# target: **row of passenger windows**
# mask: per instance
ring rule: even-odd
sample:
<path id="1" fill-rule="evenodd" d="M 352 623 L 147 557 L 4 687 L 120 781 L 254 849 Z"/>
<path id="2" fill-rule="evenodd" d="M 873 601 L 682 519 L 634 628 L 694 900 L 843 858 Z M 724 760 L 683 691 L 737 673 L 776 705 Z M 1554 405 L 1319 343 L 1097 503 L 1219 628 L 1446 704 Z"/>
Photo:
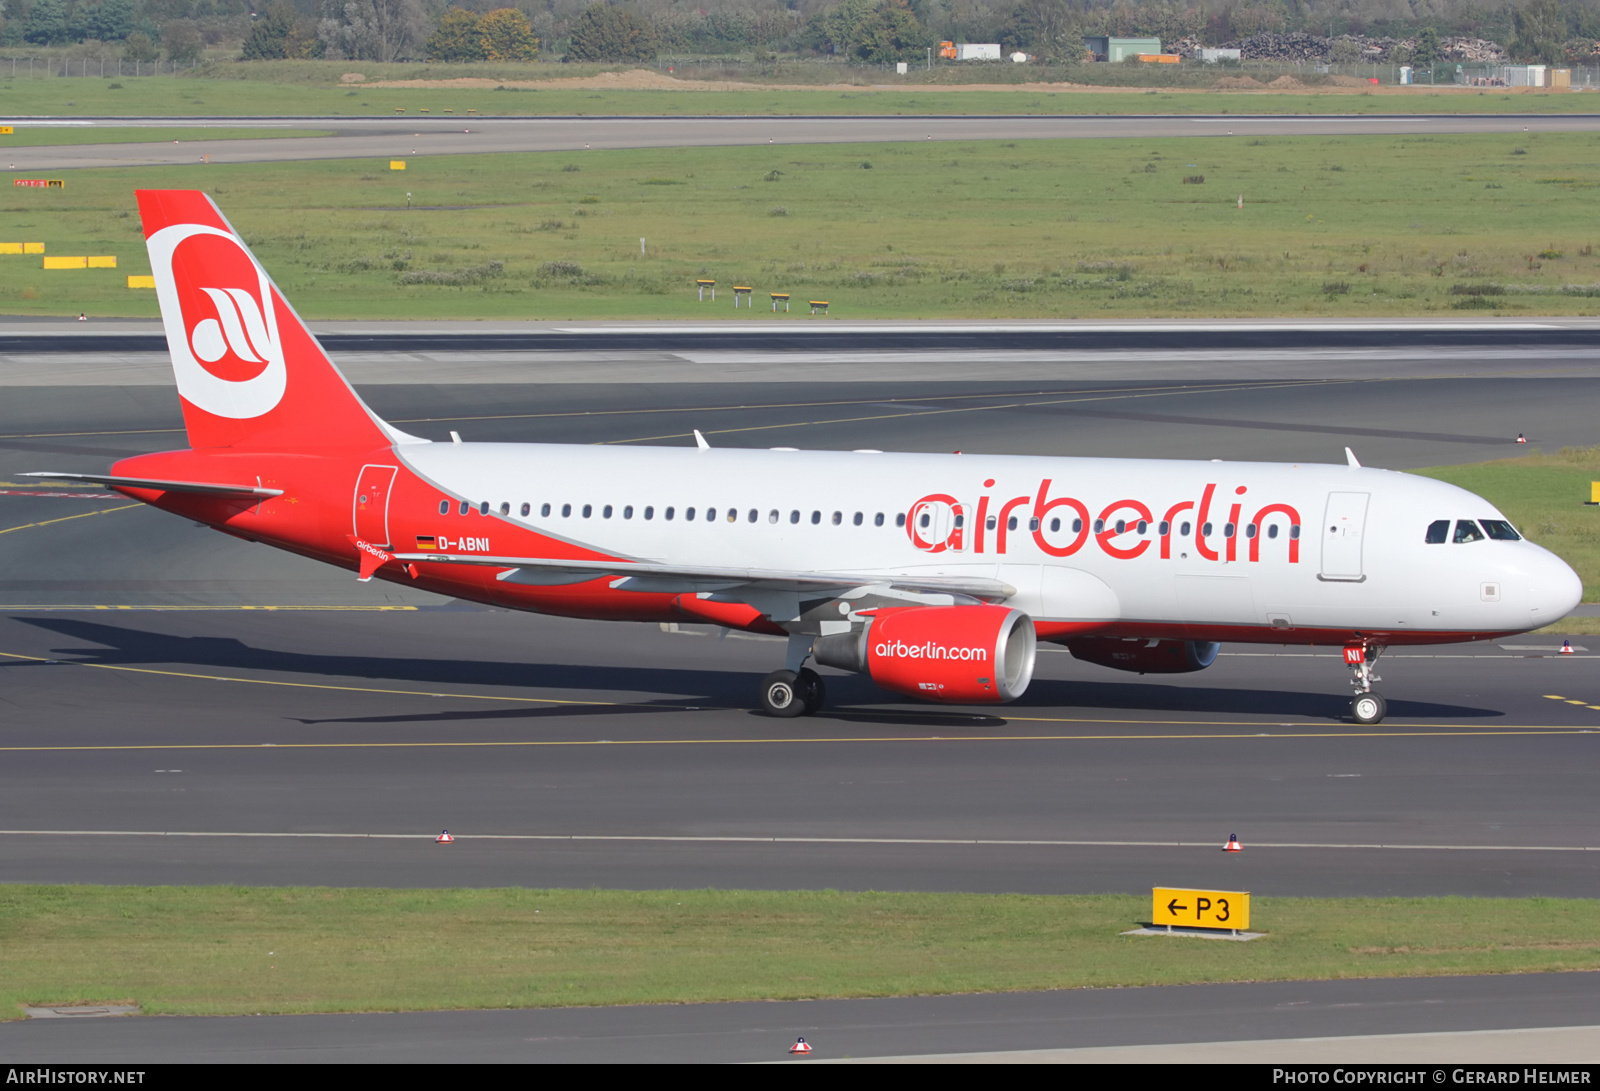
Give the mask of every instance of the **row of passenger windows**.
<path id="1" fill-rule="evenodd" d="M 741 518 L 738 509 L 707 507 L 697 517 L 707 522 L 718 521 L 720 511 L 725 522 L 736 523 Z M 1118 519 L 1112 526 L 1115 535 L 1132 531 L 1142 536 L 1150 531 L 1150 522 L 1142 520 L 1132 523 Z M 559 507 L 560 518 L 571 518 L 576 511 L 582 518 L 593 518 L 595 506 L 587 503 L 578 507 L 566 502 Z M 487 500 L 475 505 L 468 501 L 459 501 L 458 513 L 465 516 L 475 510 L 482 515 L 489 515 L 493 507 Z M 931 528 L 933 515 L 924 510 L 917 519 L 920 529 Z M 856 512 L 848 518 L 851 525 L 863 526 L 868 518 L 864 512 Z M 782 512 L 773 508 L 766 513 L 767 523 L 776 524 L 782 521 Z M 549 502 L 539 507 L 540 518 L 550 518 L 557 510 Z M 615 506 L 607 504 L 599 508 L 601 518 L 610 519 L 617 513 Z M 673 521 L 679 510 L 669 505 L 659 512 L 664 520 Z M 684 521 L 696 521 L 698 508 L 686 507 L 681 510 Z M 845 524 L 846 513 L 834 510 L 829 521 L 836 526 Z M 652 521 L 658 512 L 654 506 L 645 506 L 640 513 L 644 520 Z M 822 510 L 812 510 L 808 521 L 814 525 L 822 524 L 824 517 Z M 1173 530 L 1170 522 L 1162 521 L 1157 524 L 1157 533 L 1165 537 Z M 802 523 L 803 513 L 799 510 L 790 510 L 787 519 L 790 524 Z M 749 509 L 745 515 L 745 522 L 756 523 L 761 517 L 758 509 Z M 621 519 L 630 520 L 635 517 L 634 505 L 621 507 Z M 885 526 L 886 516 L 880 512 L 872 515 L 871 522 L 874 527 Z M 1223 524 L 1223 537 L 1233 538 L 1237 530 L 1234 523 Z M 1061 532 L 1063 519 L 1053 517 L 1049 522 L 1050 532 Z M 1019 517 L 1009 516 L 1006 521 L 1008 531 L 1019 530 Z M 1184 522 L 1177 527 L 1179 536 L 1188 537 L 1193 524 Z M 1201 537 L 1210 537 L 1216 529 L 1209 521 L 1201 527 Z M 1244 529 L 1246 538 L 1256 538 L 1258 531 L 1257 524 L 1249 524 Z M 521 503 L 519 514 L 526 519 L 532 515 L 532 504 Z M 1070 529 L 1075 535 L 1083 531 L 1083 520 L 1072 519 Z M 510 516 L 512 505 L 503 501 L 497 508 L 499 515 Z M 1266 527 L 1267 538 L 1277 538 L 1281 529 L 1275 524 Z M 1301 528 L 1297 523 L 1288 527 L 1289 538 L 1299 539 Z M 1092 529 L 1098 535 L 1108 527 L 1104 520 L 1095 520 Z M 1040 530 L 1041 521 L 1034 517 L 1027 520 L 1027 530 Z M 988 516 L 985 529 L 997 530 L 998 517 Z M 895 515 L 894 526 L 903 528 L 907 521 L 906 514 Z M 449 514 L 450 500 L 440 500 L 439 514 Z M 955 528 L 963 528 L 965 516 L 957 514 L 952 521 Z"/>
<path id="2" fill-rule="evenodd" d="M 1464 519 L 1456 520 L 1453 536 L 1451 532 L 1451 519 L 1433 521 L 1426 530 L 1425 544 L 1443 544 L 1448 540 L 1458 544 L 1488 539 L 1510 541 L 1521 540 L 1521 536 L 1507 521 L 1486 519 L 1478 521 Z"/>
<path id="3" fill-rule="evenodd" d="M 721 518 L 730 523 L 739 522 L 740 512 L 734 508 L 725 509 L 686 507 L 680 510 L 683 520 L 714 522 Z M 576 507 L 571 502 L 559 506 L 559 517 L 568 518 L 578 513 L 582 518 L 592 518 L 596 513 L 594 505 L 586 504 Z M 474 510 L 483 515 L 490 515 L 491 505 L 487 500 L 475 505 L 467 501 L 460 501 L 458 513 L 465 516 Z M 661 517 L 668 522 L 676 519 L 680 513 L 675 506 L 668 506 L 660 510 Z M 644 506 L 638 514 L 646 521 L 655 520 L 658 510 L 653 506 Z M 599 507 L 600 518 L 611 519 L 619 512 L 612 504 Z M 632 520 L 636 513 L 634 505 L 625 505 L 619 510 L 623 520 Z M 539 517 L 549 518 L 556 510 L 551 503 L 543 503 L 539 510 Z M 850 519 L 851 525 L 862 526 L 868 517 L 862 512 L 855 512 Z M 749 509 L 745 516 L 746 522 L 755 523 L 762 517 L 758 509 Z M 765 515 L 769 523 L 778 524 L 782 518 L 780 511 L 773 509 Z M 792 525 L 802 522 L 802 511 L 790 510 L 788 520 Z M 836 510 L 831 516 L 832 525 L 843 525 L 846 514 Z M 872 515 L 872 526 L 885 526 L 886 518 L 882 512 Z M 824 512 L 812 510 L 809 517 L 811 524 L 821 524 Z M 520 515 L 525 518 L 532 516 L 532 505 L 525 502 L 520 505 Z M 511 515 L 511 504 L 503 502 L 498 506 L 498 513 L 503 516 Z M 448 500 L 441 500 L 439 514 L 448 514 L 452 503 Z M 904 527 L 907 516 L 900 514 L 895 517 L 895 526 Z"/>

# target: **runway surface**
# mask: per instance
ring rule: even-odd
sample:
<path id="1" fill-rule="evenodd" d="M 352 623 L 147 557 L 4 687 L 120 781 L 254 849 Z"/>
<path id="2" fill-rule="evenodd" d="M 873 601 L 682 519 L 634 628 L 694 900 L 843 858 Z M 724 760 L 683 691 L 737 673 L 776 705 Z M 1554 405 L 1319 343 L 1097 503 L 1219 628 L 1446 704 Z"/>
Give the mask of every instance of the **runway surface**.
<path id="1" fill-rule="evenodd" d="M 610 1008 L 235 1018 L 45 1020 L 0 1024 L 0 1052 L 17 1061 L 136 1064 L 173 1060 L 252 1063 L 743 1062 L 785 1061 L 797 1036 L 815 1046 L 809 1061 L 982 1052 L 977 1060 L 1197 1062 L 1500 1063 L 1575 1063 L 1600 1059 L 1594 1026 L 1600 1023 L 1600 974 L 1564 974 L 1078 990 L 1046 993 Z M 1008 1057 L 995 1051 L 1050 1050 L 1045 1057 Z"/>
<path id="2" fill-rule="evenodd" d="M 139 143 L 39 146 L 10 149 L 5 158 L 18 171 L 108 167 L 211 164 L 279 161 L 633 148 L 924 141 L 1284 136 L 1593 132 L 1600 127 L 1600 115 L 1237 116 L 882 116 L 780 117 L 774 116 L 453 118 L 190 118 L 10 119 L 22 126 L 212 125 L 221 128 L 327 128 L 328 136 L 208 140 L 202 133 L 180 144 Z"/>
<path id="3" fill-rule="evenodd" d="M 1558 657 L 1559 637 L 1410 650 L 1381 661 L 1391 717 L 1374 729 L 1342 723 L 1348 692 L 1336 654 L 1234 646 L 1206 673 L 1159 679 L 1112 673 L 1049 650 L 1024 701 L 1001 709 L 944 709 L 897 701 L 854 676 L 829 676 L 830 708 L 814 720 L 775 722 L 749 712 L 754 682 L 778 661 L 781 644 L 689 626 L 604 625 L 477 608 L 300 561 L 80 487 L 53 488 L 15 476 L 28 469 L 98 470 L 122 455 L 183 445 L 175 395 L 146 355 L 0 353 L 0 875 L 17 882 L 730 887 L 1090 892 L 1230 884 L 1263 895 L 1597 895 L 1600 835 L 1591 800 L 1600 742 L 1599 638 L 1574 638 L 1580 654 Z M 877 352 L 868 344 L 827 353 L 563 351 L 356 354 L 349 369 L 378 413 L 430 438 L 686 444 L 697 427 L 716 444 L 1339 461 L 1347 443 L 1369 464 L 1397 469 L 1514 456 L 1518 431 L 1545 448 L 1594 443 L 1595 357 L 1584 345 L 1472 354 L 1426 346 L 1394 350 L 999 352 L 978 371 L 957 353 Z M 418 1057 L 773 1059 L 797 1033 L 854 1056 L 1599 1024 L 1600 1014 L 1561 992 L 1582 977 L 1490 979 L 1486 981 L 1208 987 L 1236 993 L 1148 990 L 996 998 L 288 1020 L 134 1021 L 0 1027 L 0 1044 L 19 1057 L 334 1059 Z M 446 849 L 430 839 L 445 826 L 459 839 Z M 1217 851 L 1237 831 L 1244 854 Z"/>

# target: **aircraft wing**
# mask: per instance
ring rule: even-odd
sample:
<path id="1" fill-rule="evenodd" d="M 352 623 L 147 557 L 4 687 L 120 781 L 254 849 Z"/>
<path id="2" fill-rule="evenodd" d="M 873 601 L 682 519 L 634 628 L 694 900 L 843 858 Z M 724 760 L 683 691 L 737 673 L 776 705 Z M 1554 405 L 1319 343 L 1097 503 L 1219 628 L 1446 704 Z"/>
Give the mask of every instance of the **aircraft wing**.
<path id="1" fill-rule="evenodd" d="M 152 479 L 97 474 L 44 472 L 26 472 L 18 476 L 50 479 L 103 485 L 107 487 L 126 487 L 208 495 L 261 499 L 281 496 L 284 490 L 245 485 Z"/>
<path id="2" fill-rule="evenodd" d="M 1016 595 L 1016 589 L 1000 580 L 979 577 L 870 573 L 832 573 L 670 565 L 625 561 L 500 557 L 431 553 L 406 553 L 394 555 L 401 562 L 451 563 L 514 569 L 533 577 L 526 582 L 545 582 L 545 578 L 618 576 L 627 579 L 626 590 L 685 593 L 745 586 L 800 592 L 842 591 L 873 585 L 908 591 L 955 594 L 992 602 Z"/>

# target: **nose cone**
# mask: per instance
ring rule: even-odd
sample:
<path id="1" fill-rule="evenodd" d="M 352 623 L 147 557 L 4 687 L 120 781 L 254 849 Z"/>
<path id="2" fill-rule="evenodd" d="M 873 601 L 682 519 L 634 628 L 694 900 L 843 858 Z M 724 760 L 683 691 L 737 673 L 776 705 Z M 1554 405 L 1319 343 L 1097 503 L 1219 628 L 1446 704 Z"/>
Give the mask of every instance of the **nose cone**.
<path id="1" fill-rule="evenodd" d="M 1575 571 L 1560 558 L 1541 547 L 1533 546 L 1538 551 L 1530 564 L 1529 600 L 1531 628 L 1538 628 L 1553 624 L 1569 614 L 1582 601 L 1584 589 L 1582 581 Z"/>

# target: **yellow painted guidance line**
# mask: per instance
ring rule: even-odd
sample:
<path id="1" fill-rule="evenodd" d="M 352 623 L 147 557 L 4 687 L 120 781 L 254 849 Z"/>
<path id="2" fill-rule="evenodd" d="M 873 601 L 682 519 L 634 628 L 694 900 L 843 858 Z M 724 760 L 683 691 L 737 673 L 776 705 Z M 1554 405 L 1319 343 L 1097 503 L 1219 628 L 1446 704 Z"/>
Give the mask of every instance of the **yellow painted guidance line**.
<path id="1" fill-rule="evenodd" d="M 51 525 L 61 522 L 89 517 L 98 516 L 145 506 L 141 503 L 134 503 L 107 509 L 81 513 L 74 515 L 1 529 L 0 535 L 6 534 L 21 530 Z"/>
<path id="2" fill-rule="evenodd" d="M 0 747 L 0 752 L 58 752 L 148 750 L 236 750 L 270 748 L 301 749 L 366 749 L 792 744 L 811 743 L 1160 741 L 1210 741 L 1260 739 L 1391 739 L 1600 734 L 1596 729 L 1559 725 L 1536 725 L 1491 729 L 1465 724 L 1436 724 L 1409 731 L 1250 731 L 1132 734 L 1031 735 L 959 734 L 872 736 L 796 736 L 606 740 L 477 740 L 382 742 L 195 743 Z M 38 656 L 0 652 L 0 658 L 168 677 L 313 690 L 524 704 L 627 709 L 650 708 L 661 711 L 746 712 L 742 707 L 725 706 L 642 704 L 627 702 L 458 693 L 247 678 L 122 665 L 51 660 Z M 1210 721 L 1091 717 L 1008 716 L 1002 722 L 1118 725 L 1187 728 L 1222 727 L 1257 728 L 1268 726 L 1256 721 Z M 1270 725 L 1279 728 L 1326 728 L 1323 722 L 1281 722 Z M 876 716 L 926 717 L 926 713 L 873 710 Z"/>

